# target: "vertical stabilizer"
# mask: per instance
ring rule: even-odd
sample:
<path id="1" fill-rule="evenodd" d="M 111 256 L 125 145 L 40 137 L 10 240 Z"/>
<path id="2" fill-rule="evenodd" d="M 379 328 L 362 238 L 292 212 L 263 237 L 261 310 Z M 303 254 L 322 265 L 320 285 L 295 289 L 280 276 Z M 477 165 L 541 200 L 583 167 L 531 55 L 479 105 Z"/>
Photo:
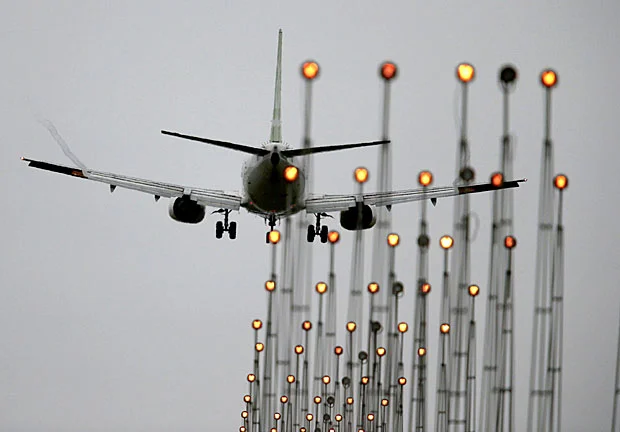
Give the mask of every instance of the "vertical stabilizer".
<path id="1" fill-rule="evenodd" d="M 282 29 L 279 30 L 278 41 L 277 62 L 276 73 L 275 88 L 273 113 L 270 137 L 270 142 L 282 142 L 281 131 L 281 68 L 282 46 Z"/>

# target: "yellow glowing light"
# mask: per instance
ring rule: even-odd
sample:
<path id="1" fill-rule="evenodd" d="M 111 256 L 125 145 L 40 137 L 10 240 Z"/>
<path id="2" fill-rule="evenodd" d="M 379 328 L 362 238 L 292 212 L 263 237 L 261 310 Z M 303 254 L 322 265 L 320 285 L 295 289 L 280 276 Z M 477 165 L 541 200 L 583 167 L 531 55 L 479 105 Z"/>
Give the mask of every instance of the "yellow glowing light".
<path id="1" fill-rule="evenodd" d="M 257 344 L 256 342 L 255 348 L 257 352 L 262 352 L 264 349 L 264 344 L 260 342 L 258 342 Z"/>
<path id="2" fill-rule="evenodd" d="M 304 351 L 304 347 L 301 345 L 296 345 L 294 349 L 295 353 L 299 355 L 303 353 Z"/>
<path id="3" fill-rule="evenodd" d="M 283 174 L 284 177 L 287 182 L 293 182 L 298 178 L 299 172 L 298 168 L 294 166 L 290 165 L 284 169 Z"/>
<path id="4" fill-rule="evenodd" d="M 343 347 L 341 346 L 336 346 L 334 349 L 334 353 L 338 356 L 342 355 L 343 351 Z"/>
<path id="5" fill-rule="evenodd" d="M 558 174 L 554 179 L 554 185 L 557 189 L 561 190 L 565 189 L 568 185 L 568 177 L 562 174 Z"/>
<path id="6" fill-rule="evenodd" d="M 503 185 L 503 174 L 499 172 L 495 172 L 491 177 L 491 184 L 495 187 L 499 187 Z"/>
<path id="7" fill-rule="evenodd" d="M 288 375 L 287 377 L 287 381 L 290 385 L 291 384 L 295 382 L 295 376 L 293 375 Z"/>
<path id="8" fill-rule="evenodd" d="M 274 419 L 277 421 L 281 419 L 281 414 L 279 412 L 275 412 L 274 415 Z"/>
<path id="9" fill-rule="evenodd" d="M 431 290 L 431 286 L 427 281 L 420 286 L 420 292 L 425 295 L 429 293 Z"/>
<path id="10" fill-rule="evenodd" d="M 252 327 L 256 330 L 260 330 L 258 329 L 262 328 L 262 321 L 258 319 L 254 319 L 252 323 Z"/>
<path id="11" fill-rule="evenodd" d="M 275 281 L 271 280 L 269 280 L 265 282 L 265 289 L 270 292 L 276 289 L 276 285 Z"/>
<path id="12" fill-rule="evenodd" d="M 377 348 L 376 352 L 379 357 L 383 357 L 386 353 L 387 352 L 385 348 L 384 347 L 380 347 L 378 348 Z"/>
<path id="13" fill-rule="evenodd" d="M 281 396 L 280 401 L 281 403 L 286 404 L 288 401 L 288 397 L 286 395 L 282 395 L 284 396 Z"/>
<path id="14" fill-rule="evenodd" d="M 431 172 L 429 171 L 424 171 L 420 172 L 418 177 L 418 181 L 421 186 L 428 186 L 432 183 L 433 177 Z"/>
<path id="15" fill-rule="evenodd" d="M 388 235 L 387 238 L 388 245 L 392 247 L 396 247 L 399 243 L 399 235 L 394 233 L 392 233 Z"/>
<path id="16" fill-rule="evenodd" d="M 511 249 L 515 247 L 517 243 L 516 238 L 513 236 L 506 236 L 504 240 L 504 244 L 507 249 Z"/>
<path id="17" fill-rule="evenodd" d="M 372 421 L 371 422 L 375 419 L 375 417 L 373 413 L 369 413 L 367 416 L 368 421 Z"/>
<path id="18" fill-rule="evenodd" d="M 400 333 L 404 333 L 407 332 L 408 328 L 408 324 L 405 322 L 400 322 L 398 325 L 398 330 Z"/>
<path id="19" fill-rule="evenodd" d="M 271 427 L 270 432 L 277 432 L 277 430 L 274 426 L 274 428 L 272 428 Z"/>
<path id="20" fill-rule="evenodd" d="M 337 422 L 341 422 L 343 418 L 341 414 L 336 414 L 335 419 Z"/>
<path id="21" fill-rule="evenodd" d="M 442 334 L 446 334 L 449 333 L 450 329 L 450 325 L 447 323 L 442 323 L 440 327 L 440 331 Z"/>
<path id="22" fill-rule="evenodd" d="M 306 428 L 305 427 L 301 427 L 300 430 L 300 432 L 306 432 Z"/>
<path id="23" fill-rule="evenodd" d="M 380 288 L 378 283 L 374 282 L 370 282 L 372 283 L 369 283 L 367 288 L 369 292 L 369 293 L 374 294 L 378 292 Z"/>
<path id="24" fill-rule="evenodd" d="M 320 404 L 322 400 L 320 396 L 315 396 L 314 399 L 314 403 L 318 405 L 319 404 Z"/>
<path id="25" fill-rule="evenodd" d="M 251 383 L 255 381 L 256 380 L 256 376 L 255 375 L 250 373 L 250 374 L 247 375 L 247 381 Z"/>
<path id="26" fill-rule="evenodd" d="M 390 80 L 396 77 L 397 73 L 397 67 L 394 63 L 390 62 L 384 62 L 381 66 L 380 70 L 381 74 L 382 77 L 386 80 Z"/>
<path id="27" fill-rule="evenodd" d="M 362 385 L 367 385 L 369 381 L 369 377 L 365 376 L 361 378 L 361 381 Z"/>
<path id="28" fill-rule="evenodd" d="M 320 282 L 316 284 L 315 288 L 317 293 L 322 294 L 324 294 L 327 290 L 327 284 L 324 282 Z"/>
<path id="29" fill-rule="evenodd" d="M 553 88 L 556 84 L 557 86 L 557 76 L 556 72 L 550 69 L 545 69 L 541 74 L 541 83 L 547 88 Z"/>
<path id="30" fill-rule="evenodd" d="M 311 322 L 306 320 L 302 324 L 302 329 L 306 331 L 307 331 L 311 330 L 312 326 L 312 324 Z"/>
<path id="31" fill-rule="evenodd" d="M 322 380 L 325 385 L 329 384 L 331 380 L 331 378 L 327 375 L 326 375 L 322 377 Z"/>
<path id="32" fill-rule="evenodd" d="M 273 230 L 269 232 L 269 236 L 268 236 L 270 244 L 276 244 L 280 241 L 281 235 L 279 231 L 277 230 Z"/>
<path id="33" fill-rule="evenodd" d="M 328 234 L 328 239 L 330 243 L 334 244 L 338 242 L 339 240 L 339 232 L 337 231 L 330 231 Z"/>
<path id="34" fill-rule="evenodd" d="M 399 377 L 398 379 L 398 383 L 402 386 L 404 386 L 407 382 L 406 378 L 404 377 Z"/>
<path id="35" fill-rule="evenodd" d="M 446 250 L 451 248 L 452 247 L 454 242 L 452 237 L 448 235 L 445 235 L 440 238 L 440 246 L 444 249 Z"/>
<path id="36" fill-rule="evenodd" d="M 418 356 L 422 357 L 425 356 L 427 351 L 426 348 L 422 347 L 421 347 L 417 349 Z"/>
<path id="37" fill-rule="evenodd" d="M 359 167 L 355 169 L 354 173 L 354 177 L 357 182 L 361 184 L 366 182 L 368 180 L 369 174 L 368 170 L 363 167 Z"/>
<path id="38" fill-rule="evenodd" d="M 244 394 L 244 399 L 243 397 L 244 402 L 249 403 L 251 402 L 251 396 L 246 394 L 245 396 Z"/>
<path id="39" fill-rule="evenodd" d="M 302 74 L 306 79 L 311 80 L 317 77 L 319 72 L 319 66 L 316 62 L 312 61 L 307 61 L 303 63 L 302 68 Z"/>
<path id="40" fill-rule="evenodd" d="M 460 81 L 464 83 L 467 83 L 474 79 L 475 73 L 474 67 L 470 64 L 466 63 L 463 63 L 458 65 L 457 70 L 457 76 Z"/>
<path id="41" fill-rule="evenodd" d="M 248 412 L 244 410 L 244 411 L 241 412 L 241 417 L 245 419 L 246 418 L 247 418 L 249 414 L 248 413 Z"/>
<path id="42" fill-rule="evenodd" d="M 480 290 L 479 286 L 474 284 L 468 287 L 468 289 L 470 296 L 474 297 L 478 295 Z"/>
<path id="43" fill-rule="evenodd" d="M 384 408 L 385 407 L 389 405 L 389 400 L 384 398 L 384 399 L 381 400 L 381 404 Z"/>
<path id="44" fill-rule="evenodd" d="M 244 426 L 240 426 L 239 431 L 240 432 L 246 432 L 246 428 Z"/>
<path id="45" fill-rule="evenodd" d="M 347 331 L 352 332 L 354 332 L 356 328 L 356 323 L 352 321 L 351 321 L 347 323 L 346 326 Z"/>
<path id="46" fill-rule="evenodd" d="M 352 405 L 354 402 L 354 398 L 352 397 L 348 397 L 346 401 L 346 402 L 348 405 Z"/>
<path id="47" fill-rule="evenodd" d="M 310 422 L 312 421 L 314 417 L 312 413 L 308 413 L 307 415 L 306 413 L 306 420 Z"/>

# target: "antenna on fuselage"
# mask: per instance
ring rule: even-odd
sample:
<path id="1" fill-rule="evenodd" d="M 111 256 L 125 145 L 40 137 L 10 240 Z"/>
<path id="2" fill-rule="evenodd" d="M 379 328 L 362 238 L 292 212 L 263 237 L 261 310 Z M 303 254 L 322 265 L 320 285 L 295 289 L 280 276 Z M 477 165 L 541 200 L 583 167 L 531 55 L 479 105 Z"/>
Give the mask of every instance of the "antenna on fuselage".
<path id="1" fill-rule="evenodd" d="M 281 68 L 282 46 L 282 31 L 280 28 L 278 38 L 277 64 L 276 71 L 275 88 L 273 113 L 270 136 L 270 142 L 282 143 L 281 128 Z"/>

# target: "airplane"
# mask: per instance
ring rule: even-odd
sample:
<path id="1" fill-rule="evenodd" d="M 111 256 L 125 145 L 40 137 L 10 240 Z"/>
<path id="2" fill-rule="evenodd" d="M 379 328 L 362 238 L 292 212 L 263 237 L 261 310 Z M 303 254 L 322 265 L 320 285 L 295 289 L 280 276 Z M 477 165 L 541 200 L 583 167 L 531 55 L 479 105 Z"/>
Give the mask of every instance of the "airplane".
<path id="1" fill-rule="evenodd" d="M 429 199 L 434 205 L 438 198 L 516 187 L 527 179 L 503 181 L 498 184 L 484 183 L 422 188 L 361 194 L 321 195 L 307 195 L 305 191 L 305 177 L 302 163 L 296 163 L 299 159 L 313 154 L 380 145 L 388 145 L 390 141 L 384 140 L 294 149 L 283 142 L 281 130 L 281 86 L 282 30 L 279 30 L 278 40 L 274 103 L 269 142 L 260 147 L 256 147 L 162 130 L 163 134 L 242 152 L 252 155 L 242 166 L 242 193 L 230 192 L 166 183 L 89 169 L 75 157 L 53 126 L 48 124 L 49 131 L 65 153 L 78 167 L 70 167 L 22 157 L 31 167 L 107 184 L 112 192 L 118 187 L 134 190 L 153 195 L 156 202 L 162 197 L 169 198 L 169 216 L 180 223 L 199 224 L 205 217 L 207 207 L 217 208 L 213 213 L 222 213 L 224 220 L 217 221 L 215 229 L 216 238 L 220 239 L 226 231 L 231 240 L 237 237 L 237 222 L 228 220 L 230 213 L 243 207 L 249 212 L 265 218 L 272 232 L 279 220 L 302 211 L 315 216 L 317 222 L 308 226 L 307 241 L 312 243 L 317 235 L 322 243 L 327 243 L 328 227 L 321 224 L 321 218 L 333 212 L 340 212 L 340 224 L 346 230 L 359 230 L 372 228 L 376 221 L 376 207 L 384 206 L 391 210 L 391 205 Z M 265 239 L 269 243 L 269 231 Z"/>

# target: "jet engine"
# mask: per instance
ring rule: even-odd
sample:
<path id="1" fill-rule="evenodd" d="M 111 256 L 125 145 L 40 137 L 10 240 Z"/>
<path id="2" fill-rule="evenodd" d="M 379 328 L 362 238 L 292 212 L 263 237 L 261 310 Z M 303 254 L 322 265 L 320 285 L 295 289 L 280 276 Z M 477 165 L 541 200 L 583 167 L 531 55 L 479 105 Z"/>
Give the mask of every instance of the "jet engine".
<path id="1" fill-rule="evenodd" d="M 357 206 L 351 207 L 347 210 L 340 213 L 340 223 L 343 228 L 349 230 L 358 230 L 358 218 L 361 213 L 361 220 L 359 224 L 359 229 L 368 229 L 374 226 L 376 222 L 376 215 L 372 208 L 368 205 L 362 205 L 360 210 Z"/>
<path id="2" fill-rule="evenodd" d="M 205 206 L 201 205 L 194 201 L 188 196 L 183 196 L 175 199 L 171 199 L 169 205 L 169 214 L 172 219 L 180 222 L 192 224 L 196 224 L 202 221 L 205 216 Z"/>

